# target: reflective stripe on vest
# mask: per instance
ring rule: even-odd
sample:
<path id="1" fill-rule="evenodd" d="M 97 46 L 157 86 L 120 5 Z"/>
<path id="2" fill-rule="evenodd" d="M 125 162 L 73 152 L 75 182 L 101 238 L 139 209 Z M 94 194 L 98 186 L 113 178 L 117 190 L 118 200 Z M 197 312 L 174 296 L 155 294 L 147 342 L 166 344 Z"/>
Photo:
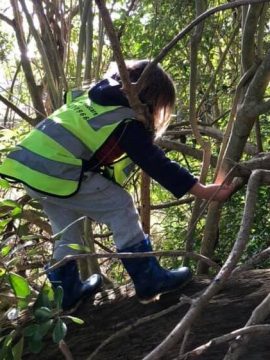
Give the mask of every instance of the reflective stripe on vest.
<path id="1" fill-rule="evenodd" d="M 89 160 L 94 153 L 77 137 L 61 125 L 57 123 L 50 119 L 44 119 L 39 125 L 38 123 L 37 129 L 48 136 L 56 141 L 60 144 L 66 149 L 74 156 L 77 158 L 81 158 L 87 160 Z"/>
<path id="2" fill-rule="evenodd" d="M 97 131 L 103 127 L 106 126 L 114 124 L 117 122 L 119 122 L 119 118 L 126 118 L 126 119 L 130 118 L 134 118 L 134 112 L 132 109 L 126 108 L 119 108 L 117 109 L 109 112 L 95 117 L 88 121 L 88 123 L 93 129 Z M 102 121 L 99 120 L 102 119 Z"/>
<path id="3" fill-rule="evenodd" d="M 84 95 L 77 98 L 70 105 L 64 105 L 36 127 L 29 134 L 14 151 L 9 154 L 7 158 L 0 167 L 0 174 L 5 177 L 18 180 L 39 191 L 56 196 L 70 196 L 76 192 L 79 188 L 82 177 L 82 160 L 89 160 L 93 155 L 103 144 L 117 127 L 119 124 L 128 119 L 135 118 L 134 113 L 130 108 L 117 106 L 102 106 L 91 102 L 86 93 Z M 131 163 L 130 159 L 124 161 L 120 161 L 113 165 L 113 170 L 111 179 L 117 182 L 121 185 L 125 182 L 127 175 L 127 170 Z"/>
<path id="4" fill-rule="evenodd" d="M 32 152 L 27 149 L 18 147 L 18 150 L 13 151 L 8 155 L 9 159 L 13 159 L 26 166 L 31 163 L 31 169 L 39 172 L 45 174 L 50 174 L 50 176 L 56 177 L 61 179 L 70 180 L 77 180 L 80 178 L 81 170 L 81 166 L 76 166 L 73 164 L 69 164 L 63 163 L 46 158 Z"/>

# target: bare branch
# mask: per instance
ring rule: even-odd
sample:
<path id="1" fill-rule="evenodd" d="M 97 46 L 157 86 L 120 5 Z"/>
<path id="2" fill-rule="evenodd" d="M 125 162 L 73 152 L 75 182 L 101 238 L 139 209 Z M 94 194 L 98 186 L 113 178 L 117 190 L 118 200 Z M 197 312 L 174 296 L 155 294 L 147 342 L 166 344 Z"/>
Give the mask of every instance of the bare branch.
<path id="1" fill-rule="evenodd" d="M 191 156 L 199 160 L 202 160 L 203 156 L 203 152 L 200 150 L 199 150 L 178 142 L 165 139 L 159 139 L 157 142 L 158 145 L 167 149 L 172 150 L 178 151 L 186 155 Z M 211 165 L 215 167 L 217 159 L 213 156 L 211 156 Z"/>
<path id="2" fill-rule="evenodd" d="M 0 101 L 2 101 L 5 105 L 11 109 L 18 115 L 23 119 L 29 123 L 30 125 L 34 126 L 36 125 L 38 121 L 35 119 L 30 118 L 27 114 L 22 111 L 13 103 L 6 98 L 4 97 L 0 94 Z"/>
<path id="3" fill-rule="evenodd" d="M 168 202 L 152 205 L 150 207 L 151 210 L 155 210 L 167 208 L 174 206 L 176 206 L 193 202 L 195 197 L 191 196 L 190 197 L 182 199 L 175 200 Z"/>
<path id="4" fill-rule="evenodd" d="M 246 329 L 262 322 L 266 319 L 270 312 L 270 294 L 268 294 L 268 296 L 256 307 L 248 321 L 243 329 Z M 247 343 L 251 340 L 251 335 L 253 334 L 247 333 L 246 334 L 239 339 L 238 339 L 237 343 L 235 342 L 232 343 L 226 355 L 225 354 L 224 360 L 238 360 L 240 355 L 243 355 L 245 352 Z M 265 325 L 256 325 L 259 326 L 267 326 Z"/>
<path id="5" fill-rule="evenodd" d="M 229 341 L 236 338 L 241 335 L 248 334 L 250 335 L 256 333 L 266 333 L 270 332 L 270 325 L 253 325 L 255 326 L 250 326 L 242 328 L 212 339 L 208 342 L 205 344 L 198 347 L 193 350 L 188 352 L 177 358 L 177 360 L 182 360 L 180 359 L 187 360 L 196 357 L 200 355 L 206 351 L 212 346 L 219 345 Z"/>
<path id="6" fill-rule="evenodd" d="M 200 132 L 200 133 L 215 139 L 222 143 L 224 136 L 224 135 L 222 131 L 215 127 L 211 126 L 199 126 L 198 128 Z M 186 129 L 178 130 L 167 130 L 165 134 L 166 138 L 168 135 L 168 137 L 179 138 L 181 134 L 182 135 L 188 135 L 192 134 L 192 130 L 189 128 L 184 128 Z M 256 146 L 249 142 L 250 143 L 246 143 L 244 151 L 248 154 L 251 155 L 256 155 L 258 152 Z"/>
<path id="7" fill-rule="evenodd" d="M 35 39 L 37 46 L 39 50 L 46 74 L 46 76 L 48 83 L 48 87 L 50 94 L 52 103 L 55 109 L 61 105 L 61 103 L 62 95 L 58 93 L 53 75 L 50 63 L 48 59 L 47 53 L 40 36 L 39 32 L 37 31 L 35 26 L 31 15 L 28 10 L 25 0 L 19 0 L 23 9 L 30 28 L 33 35 Z"/>
<path id="8" fill-rule="evenodd" d="M 192 252 L 187 253 L 186 251 L 182 250 L 176 250 L 174 251 L 156 251 L 140 253 L 106 253 L 108 254 L 100 253 L 90 253 L 75 255 L 69 255 L 59 261 L 48 268 L 45 273 L 60 267 L 67 263 L 71 260 L 76 260 L 90 257 L 99 258 L 117 259 L 136 258 L 140 258 L 156 256 L 176 257 L 179 256 L 187 256 L 197 260 L 205 261 L 208 265 L 216 269 L 220 269 L 219 265 L 213 261 L 199 254 Z"/>
<path id="9" fill-rule="evenodd" d="M 3 20 L 4 21 L 14 28 L 14 22 L 6 16 L 5 15 L 0 13 L 0 20 Z"/>
<path id="10" fill-rule="evenodd" d="M 108 10 L 106 7 L 104 0 L 95 0 L 98 7 L 111 44 L 116 62 L 118 66 L 119 73 L 121 78 L 124 90 L 128 98 L 131 107 L 133 108 L 137 115 L 137 119 L 143 122 L 148 126 L 150 126 L 148 121 L 149 117 L 148 111 L 148 107 L 141 103 L 138 97 L 138 93 L 135 86 L 131 84 L 128 73 L 123 56 L 118 37 Z"/>
<path id="11" fill-rule="evenodd" d="M 251 269 L 255 267 L 257 265 L 262 263 L 270 258 L 270 247 L 268 247 L 268 248 L 250 258 L 250 259 L 243 264 L 239 266 L 233 271 L 233 275 L 237 274 L 240 272 L 246 271 Z"/>
<path id="12" fill-rule="evenodd" d="M 74 360 L 74 359 L 71 352 L 69 348 L 64 340 L 61 340 L 59 343 L 59 348 L 62 353 L 64 356 L 66 360 Z"/>

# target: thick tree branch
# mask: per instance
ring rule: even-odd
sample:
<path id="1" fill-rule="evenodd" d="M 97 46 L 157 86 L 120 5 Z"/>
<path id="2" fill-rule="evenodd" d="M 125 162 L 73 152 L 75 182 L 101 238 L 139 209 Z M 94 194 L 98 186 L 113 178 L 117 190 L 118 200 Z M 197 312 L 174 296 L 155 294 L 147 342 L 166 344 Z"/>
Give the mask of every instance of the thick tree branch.
<path id="1" fill-rule="evenodd" d="M 270 258 L 270 247 L 266 248 L 268 249 L 265 249 L 261 252 L 255 255 L 249 259 L 243 264 L 239 266 L 233 271 L 233 275 L 237 274 L 241 272 L 249 270 L 255 268 L 255 266 L 262 263 Z"/>
<path id="2" fill-rule="evenodd" d="M 163 139 L 159 139 L 157 142 L 158 145 L 165 148 L 169 150 L 174 150 L 195 158 L 199 160 L 203 160 L 203 153 L 201 150 L 193 148 L 179 142 Z M 215 167 L 217 159 L 213 156 L 211 156 L 211 165 Z"/>
<path id="3" fill-rule="evenodd" d="M 198 59 L 199 47 L 203 33 L 204 23 L 202 22 L 197 25 L 194 32 L 191 37 L 190 54 L 190 76 L 189 83 L 190 87 L 189 102 L 189 120 L 195 139 L 202 149 L 203 153 L 203 159 L 199 177 L 199 181 L 204 184 L 206 181 L 208 171 L 210 166 L 211 158 L 211 145 L 209 141 L 205 141 L 200 132 L 197 121 L 196 104 L 196 100 L 198 77 Z M 194 224 L 200 212 L 200 208 L 202 203 L 202 199 L 196 198 L 188 225 L 185 248 L 187 252 L 193 249 L 195 241 L 195 237 L 194 235 L 196 226 Z M 198 0 L 196 3 L 196 15 L 199 16 L 204 11 L 207 6 L 206 0 Z M 189 258 L 184 258 L 183 265 L 189 266 Z"/>
<path id="4" fill-rule="evenodd" d="M 4 21 L 8 24 L 14 28 L 14 22 L 6 16 L 5 15 L 0 13 L 0 20 Z"/>
<path id="5" fill-rule="evenodd" d="M 246 329 L 257 326 L 270 326 L 268 325 L 256 325 L 262 323 L 266 319 L 270 312 L 270 294 L 256 307 L 257 308 L 253 311 L 251 316 L 243 329 Z M 237 343 L 236 341 L 232 343 L 228 351 L 223 360 L 238 360 L 239 356 L 243 355 L 246 351 L 246 346 L 251 339 L 252 333 L 247 332 L 243 334 L 243 336 L 237 339 Z"/>
<path id="6" fill-rule="evenodd" d="M 0 101 L 4 103 L 5 105 L 11 109 L 18 115 L 23 119 L 29 123 L 30 125 L 35 126 L 38 122 L 38 120 L 30 118 L 27 114 L 20 110 L 17 106 L 7 99 L 0 94 Z"/>
<path id="7" fill-rule="evenodd" d="M 128 73 L 123 56 L 118 37 L 108 10 L 105 5 L 105 1 L 101 0 L 95 0 L 98 7 L 111 44 L 115 60 L 118 66 L 119 73 L 123 84 L 123 89 L 127 96 L 130 104 L 136 113 L 138 120 L 142 121 L 148 126 L 150 126 L 149 121 L 148 107 L 143 105 L 140 101 L 138 97 L 138 93 L 135 86 L 131 84 Z"/>
<path id="8" fill-rule="evenodd" d="M 186 360 L 194 358 L 202 354 L 206 351 L 212 346 L 219 345 L 237 338 L 238 336 L 248 334 L 249 336 L 255 334 L 265 334 L 269 332 L 270 332 L 270 325 L 252 325 L 254 326 L 250 326 L 239 329 L 231 332 L 232 333 L 225 334 L 219 337 L 214 338 L 205 344 L 198 347 L 193 350 L 186 353 L 174 360 Z"/>
<path id="9" fill-rule="evenodd" d="M 35 39 L 37 46 L 39 50 L 46 74 L 46 76 L 48 83 L 48 88 L 50 93 L 51 101 L 55 110 L 56 109 L 61 105 L 62 98 L 62 94 L 59 94 L 59 92 L 56 86 L 55 80 L 53 75 L 52 70 L 47 54 L 46 50 L 42 41 L 40 35 L 35 26 L 31 15 L 28 10 L 25 0 L 19 0 L 26 17 L 28 24 L 33 35 Z"/>
<path id="10" fill-rule="evenodd" d="M 223 142 L 224 136 L 223 132 L 217 128 L 212 126 L 199 126 L 198 128 L 201 134 L 203 134 L 219 141 L 220 143 Z M 188 135 L 192 134 L 192 130 L 189 128 L 184 128 L 186 129 L 178 130 L 167 130 L 165 134 L 166 137 L 170 137 L 175 139 L 180 137 L 182 135 Z M 247 143 L 244 150 L 247 154 L 255 156 L 258 152 L 256 146 L 251 143 Z M 270 103 L 269 106 L 270 108 Z"/>

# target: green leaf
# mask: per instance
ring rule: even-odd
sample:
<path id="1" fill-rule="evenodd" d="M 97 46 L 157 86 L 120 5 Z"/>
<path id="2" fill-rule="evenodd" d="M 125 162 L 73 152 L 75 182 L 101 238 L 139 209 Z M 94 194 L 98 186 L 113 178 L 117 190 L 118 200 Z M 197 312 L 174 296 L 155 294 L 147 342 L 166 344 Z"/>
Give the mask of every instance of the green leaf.
<path id="1" fill-rule="evenodd" d="M 43 307 L 51 308 L 51 302 L 53 301 L 54 297 L 54 292 L 51 286 L 50 286 L 46 283 L 45 283 L 42 288 L 38 296 L 34 305 L 34 308 L 35 310 L 40 308 Z"/>
<path id="2" fill-rule="evenodd" d="M 4 268 L 0 268 L 0 277 L 4 276 L 6 274 L 6 270 Z"/>
<path id="3" fill-rule="evenodd" d="M 42 342 L 42 340 L 31 338 L 28 343 L 29 348 L 30 352 L 35 353 L 35 354 L 40 353 L 40 352 L 42 349 L 44 345 Z"/>
<path id="4" fill-rule="evenodd" d="M 80 325 L 84 324 L 84 320 L 80 319 L 80 318 L 68 315 L 69 316 L 64 316 L 64 318 L 68 318 L 69 319 L 75 323 L 79 324 Z"/>
<path id="5" fill-rule="evenodd" d="M 11 353 L 11 347 L 14 334 L 15 336 L 15 331 L 11 331 L 7 336 L 1 339 L 1 340 L 3 339 L 0 344 L 0 360 L 6 360 L 11 359 L 12 354 Z"/>
<path id="6" fill-rule="evenodd" d="M 9 347 L 11 345 L 13 338 L 13 337 L 15 333 L 15 331 L 13 331 L 7 335 L 4 342 L 4 347 Z"/>
<path id="7" fill-rule="evenodd" d="M 34 312 L 35 319 L 39 322 L 47 322 L 52 317 L 52 313 L 50 309 L 46 307 L 41 307 L 37 309 Z"/>
<path id="8" fill-rule="evenodd" d="M 10 187 L 10 185 L 8 181 L 4 179 L 0 179 L 0 188 L 5 189 L 9 189 Z"/>
<path id="9" fill-rule="evenodd" d="M 40 324 L 32 324 L 28 326 L 24 329 L 24 336 L 26 337 L 30 337 L 35 339 L 35 341 L 37 340 L 41 340 L 47 333 L 49 331 L 53 324 L 53 319 L 51 319 L 47 321 Z"/>
<path id="10" fill-rule="evenodd" d="M 8 277 L 12 288 L 17 298 L 25 299 L 26 298 L 30 295 L 31 292 L 30 287 L 27 280 L 21 276 L 15 273 L 10 272 Z"/>
<path id="11" fill-rule="evenodd" d="M 16 201 L 9 199 L 4 199 L 6 200 L 2 200 L 0 203 L 0 206 L 6 206 L 12 208 L 22 207 L 20 206 L 22 205 L 19 205 Z"/>
<path id="12" fill-rule="evenodd" d="M 12 349 L 12 353 L 13 357 L 14 360 L 21 360 L 23 352 L 24 344 L 24 337 L 21 337 L 21 338 L 17 343 Z"/>
<path id="13" fill-rule="evenodd" d="M 54 321 L 52 320 L 54 319 L 51 319 L 46 322 L 40 324 L 39 327 L 39 331 L 43 338 L 45 336 L 52 327 Z"/>
<path id="14" fill-rule="evenodd" d="M 27 308 L 29 303 L 30 302 L 26 299 L 18 299 L 18 308 L 23 309 Z"/>
<path id="15" fill-rule="evenodd" d="M 10 221 L 13 219 L 9 217 L 0 221 L 0 232 L 4 232 L 4 231 L 6 227 L 10 222 Z M 1 213 L 0 211 L 0 215 L 1 217 Z"/>
<path id="16" fill-rule="evenodd" d="M 24 334 L 24 336 L 28 337 L 32 337 L 37 331 L 38 329 L 38 325 L 36 324 L 31 324 L 25 328 L 23 332 Z"/>
<path id="17" fill-rule="evenodd" d="M 4 257 L 8 255 L 12 247 L 9 245 L 4 246 L 1 250 L 1 255 Z"/>
<path id="18" fill-rule="evenodd" d="M 91 249 L 89 247 L 77 244 L 70 244 L 66 246 L 74 250 L 86 252 L 91 252 Z"/>
<path id="19" fill-rule="evenodd" d="M 3 200 L 0 202 L 1 212 L 0 211 L 1 216 L 4 216 L 9 214 L 10 216 L 15 217 L 22 213 L 22 206 L 15 201 L 8 199 L 5 200 Z"/>
<path id="20" fill-rule="evenodd" d="M 10 214 L 13 218 L 18 217 L 20 214 L 21 216 L 22 210 L 22 208 L 21 207 L 17 207 L 13 209 Z"/>
<path id="21" fill-rule="evenodd" d="M 59 343 L 65 336 L 67 332 L 67 327 L 65 323 L 59 318 L 57 321 L 52 334 L 53 340 L 55 343 Z"/>
<path id="22" fill-rule="evenodd" d="M 58 310 L 60 310 L 62 308 L 63 294 L 63 288 L 60 286 L 58 286 L 55 291 L 54 298 L 55 296 L 55 302 Z"/>

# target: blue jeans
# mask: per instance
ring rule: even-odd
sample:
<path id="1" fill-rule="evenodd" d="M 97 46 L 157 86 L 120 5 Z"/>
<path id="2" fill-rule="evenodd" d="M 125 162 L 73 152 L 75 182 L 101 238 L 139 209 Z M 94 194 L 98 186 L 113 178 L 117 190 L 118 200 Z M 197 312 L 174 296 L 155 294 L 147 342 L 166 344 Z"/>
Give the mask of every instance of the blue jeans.
<path id="1" fill-rule="evenodd" d="M 82 216 L 86 216 L 97 222 L 106 224 L 112 232 L 117 249 L 121 249 L 135 245 L 144 239 L 145 235 L 142 229 L 138 213 L 135 207 L 131 195 L 119 186 L 97 173 L 87 172 L 82 182 L 80 190 L 74 195 L 68 198 L 59 198 L 42 194 L 26 187 L 27 193 L 32 197 L 37 199 L 41 204 L 51 223 L 53 234 L 57 233 Z M 82 221 L 78 221 L 61 235 L 61 239 L 56 241 L 54 248 L 53 258 L 59 260 L 68 255 L 78 254 L 78 252 L 64 245 L 72 244 L 76 243 L 81 244 L 82 238 Z"/>

